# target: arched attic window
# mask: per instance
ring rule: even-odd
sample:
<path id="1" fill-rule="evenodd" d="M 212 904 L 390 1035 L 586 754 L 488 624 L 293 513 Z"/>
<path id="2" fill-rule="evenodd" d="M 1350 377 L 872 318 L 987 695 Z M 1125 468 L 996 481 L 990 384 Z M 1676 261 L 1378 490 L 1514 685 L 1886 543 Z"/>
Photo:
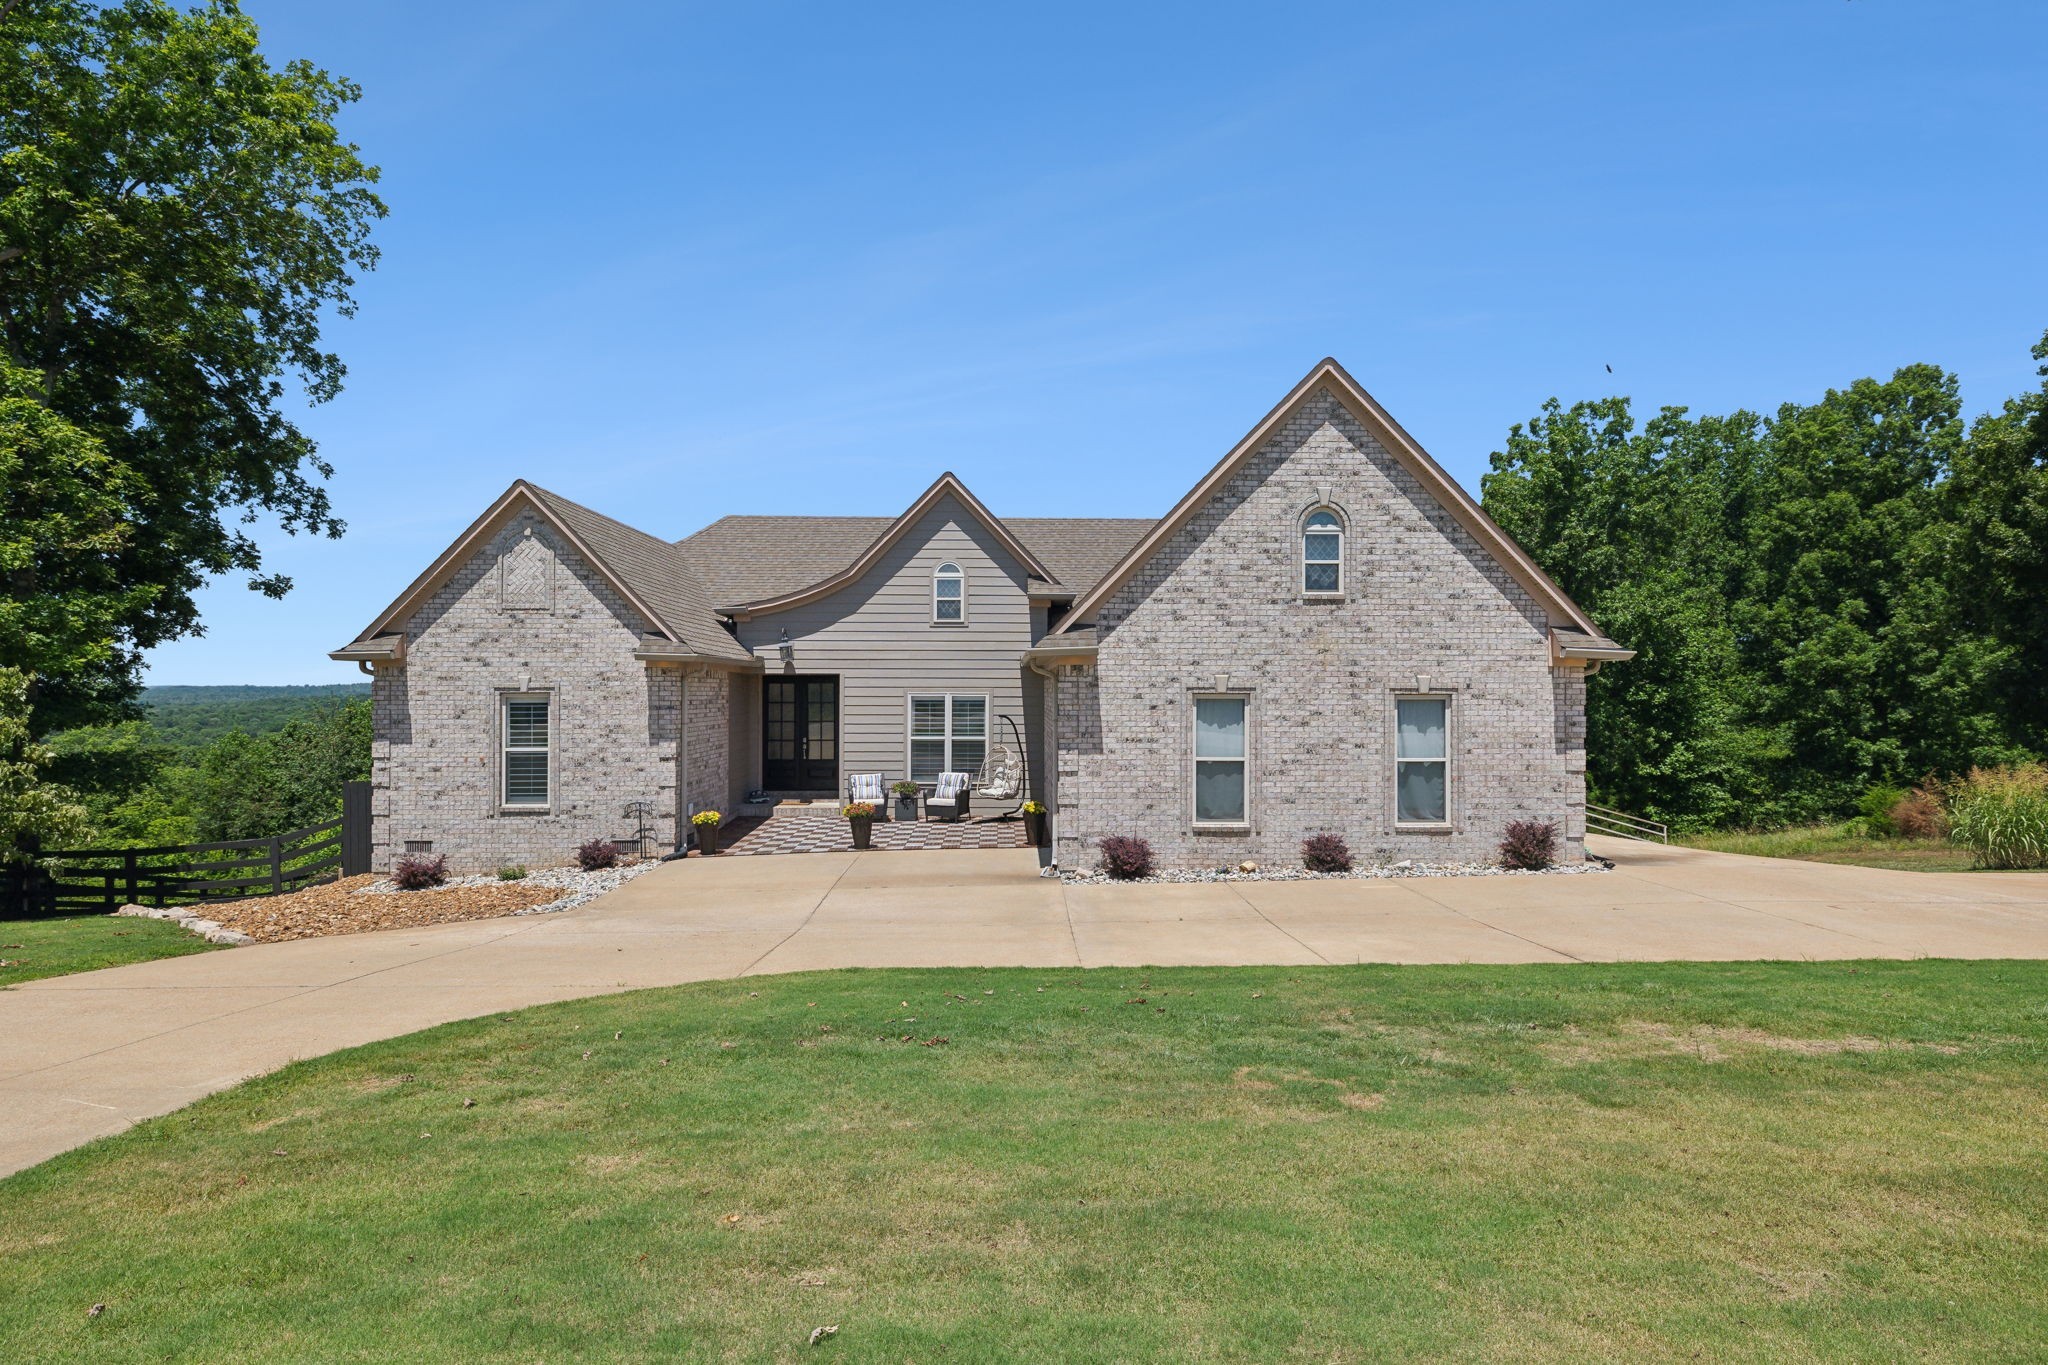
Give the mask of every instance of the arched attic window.
<path id="1" fill-rule="evenodd" d="M 1325 507 L 1311 510 L 1302 521 L 1301 585 L 1304 596 L 1331 596 L 1343 593 L 1343 553 L 1344 525 L 1337 513 Z"/>
<path id="2" fill-rule="evenodd" d="M 959 566 L 952 562 L 943 562 L 935 570 L 933 578 L 933 623 L 964 623 L 966 614 L 965 576 Z"/>

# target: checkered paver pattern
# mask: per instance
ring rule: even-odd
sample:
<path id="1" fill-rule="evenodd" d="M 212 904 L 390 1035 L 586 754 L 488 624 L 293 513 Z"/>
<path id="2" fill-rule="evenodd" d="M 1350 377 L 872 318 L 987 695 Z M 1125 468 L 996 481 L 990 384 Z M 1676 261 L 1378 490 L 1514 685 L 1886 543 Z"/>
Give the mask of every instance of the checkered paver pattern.
<path id="1" fill-rule="evenodd" d="M 848 822 L 834 811 L 784 812 L 725 831 L 720 851 L 734 855 L 754 855 L 822 852 L 851 849 L 852 841 Z M 1025 848 L 1023 821 L 971 820 L 956 822 L 876 822 L 872 827 L 872 848 L 893 850 Z"/>

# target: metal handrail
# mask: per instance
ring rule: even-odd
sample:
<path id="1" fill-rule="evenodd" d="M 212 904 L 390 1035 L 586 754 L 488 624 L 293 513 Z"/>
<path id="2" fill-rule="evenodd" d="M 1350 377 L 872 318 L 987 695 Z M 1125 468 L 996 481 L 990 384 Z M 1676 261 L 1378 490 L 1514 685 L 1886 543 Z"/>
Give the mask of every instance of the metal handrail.
<path id="1" fill-rule="evenodd" d="M 1669 829 L 1667 825 L 1588 802 L 1585 808 L 1588 830 L 1618 837 L 1657 841 L 1669 844 Z"/>

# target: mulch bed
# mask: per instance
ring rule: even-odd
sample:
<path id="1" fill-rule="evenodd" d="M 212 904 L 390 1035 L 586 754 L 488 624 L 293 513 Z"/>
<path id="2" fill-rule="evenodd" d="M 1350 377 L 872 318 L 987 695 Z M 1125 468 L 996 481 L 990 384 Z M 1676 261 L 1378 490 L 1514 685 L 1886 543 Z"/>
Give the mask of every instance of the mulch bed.
<path id="1" fill-rule="evenodd" d="M 380 874 L 369 873 L 329 882 L 289 894 L 204 906 L 199 913 L 262 943 L 313 937 L 440 924 L 503 916 L 562 899 L 568 892 L 561 887 L 512 882 L 470 885 L 388 894 L 357 894 L 359 890 L 383 879 Z"/>

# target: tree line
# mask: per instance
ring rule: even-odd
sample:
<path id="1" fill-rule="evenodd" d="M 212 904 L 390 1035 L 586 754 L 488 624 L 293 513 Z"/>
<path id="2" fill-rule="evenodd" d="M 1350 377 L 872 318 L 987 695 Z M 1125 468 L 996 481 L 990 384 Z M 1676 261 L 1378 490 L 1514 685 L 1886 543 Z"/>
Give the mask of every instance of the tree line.
<path id="1" fill-rule="evenodd" d="M 1483 482 L 1483 505 L 1614 638 L 1640 651 L 1634 661 L 1608 667 L 1589 683 L 1589 783 L 1594 799 L 1685 827 L 1771 826 L 1842 817 L 1872 788 L 2039 758 L 2048 744 L 2048 384 L 1966 421 L 1955 375 L 1921 363 L 1774 411 L 1695 416 L 1671 406 L 1638 426 L 1627 397 L 1545 404 L 1539 416 L 1512 428 Z M 2032 352 L 2048 362 L 2048 335 Z"/>

